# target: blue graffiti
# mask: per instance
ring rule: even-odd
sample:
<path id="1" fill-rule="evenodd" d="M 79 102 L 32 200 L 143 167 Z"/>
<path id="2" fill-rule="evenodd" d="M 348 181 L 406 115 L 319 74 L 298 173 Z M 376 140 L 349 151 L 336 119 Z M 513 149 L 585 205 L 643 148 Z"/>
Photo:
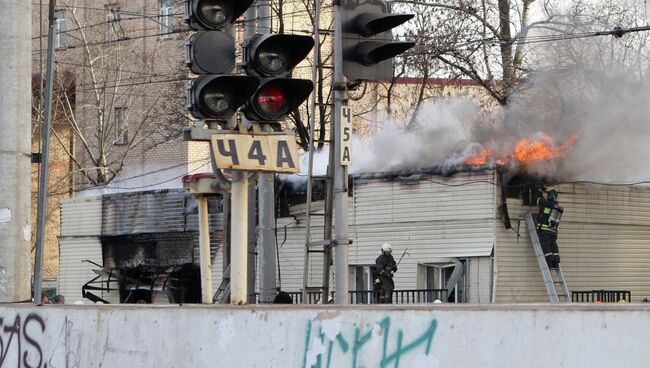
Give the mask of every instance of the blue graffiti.
<path id="1" fill-rule="evenodd" d="M 380 336 L 383 340 L 379 364 L 379 368 L 398 368 L 405 357 L 417 351 L 423 352 L 427 357 L 431 352 L 433 340 L 437 327 L 437 319 L 432 319 L 425 331 L 408 343 L 404 343 L 404 331 L 400 328 L 391 336 L 391 317 L 386 317 L 378 323 L 383 333 L 373 335 L 372 329 L 366 332 L 362 332 L 361 327 L 356 325 L 352 333 L 346 338 L 343 333 L 339 332 L 334 339 L 326 341 L 326 335 L 320 325 L 316 333 L 311 320 L 307 322 L 305 341 L 302 363 L 302 368 L 308 368 L 308 356 L 311 342 L 315 339 L 319 340 L 327 348 L 325 354 L 318 352 L 315 363 L 311 364 L 309 368 L 330 368 L 334 359 L 338 361 L 349 359 L 351 368 L 360 368 L 360 354 L 364 346 L 368 344 L 372 339 Z"/>

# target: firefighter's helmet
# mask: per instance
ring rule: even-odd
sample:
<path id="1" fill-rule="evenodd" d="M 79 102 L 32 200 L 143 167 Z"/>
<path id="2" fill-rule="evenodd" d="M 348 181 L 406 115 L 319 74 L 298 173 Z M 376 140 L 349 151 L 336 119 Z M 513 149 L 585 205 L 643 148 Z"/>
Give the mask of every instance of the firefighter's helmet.
<path id="1" fill-rule="evenodd" d="M 392 247 L 391 244 L 387 243 L 382 244 L 382 248 L 381 246 L 383 252 L 390 252 L 392 251 Z"/>
<path id="2" fill-rule="evenodd" d="M 547 198 L 552 201 L 557 201 L 558 197 L 558 192 L 555 190 L 550 190 L 548 193 Z"/>

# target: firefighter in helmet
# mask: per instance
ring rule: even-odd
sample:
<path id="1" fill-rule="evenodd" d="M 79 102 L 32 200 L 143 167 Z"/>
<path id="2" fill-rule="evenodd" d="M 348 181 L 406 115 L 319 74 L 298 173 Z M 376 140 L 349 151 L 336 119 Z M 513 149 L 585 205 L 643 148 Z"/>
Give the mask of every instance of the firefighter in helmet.
<path id="1" fill-rule="evenodd" d="M 397 270 L 397 266 L 394 258 L 392 255 L 392 246 L 388 243 L 384 243 L 381 247 L 381 254 L 376 259 L 375 266 L 374 290 L 379 304 L 388 304 L 392 303 L 392 296 L 394 288 L 393 275 Z"/>
<path id="2" fill-rule="evenodd" d="M 538 221 L 537 232 L 544 255 L 549 268 L 559 268 L 560 258 L 557 242 L 557 229 L 564 209 L 558 205 L 558 192 L 555 190 L 549 190 L 545 199 L 542 192 L 537 201 L 539 211 L 538 216 Z"/>

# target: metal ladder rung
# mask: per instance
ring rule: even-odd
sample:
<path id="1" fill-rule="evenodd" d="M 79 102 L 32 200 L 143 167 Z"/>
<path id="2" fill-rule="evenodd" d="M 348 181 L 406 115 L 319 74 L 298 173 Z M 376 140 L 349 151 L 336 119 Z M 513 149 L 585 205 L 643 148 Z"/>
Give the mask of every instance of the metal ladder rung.
<path id="1" fill-rule="evenodd" d="M 335 244 L 335 241 L 333 240 L 322 240 L 318 241 L 315 241 L 309 242 L 309 246 L 331 246 Z"/>

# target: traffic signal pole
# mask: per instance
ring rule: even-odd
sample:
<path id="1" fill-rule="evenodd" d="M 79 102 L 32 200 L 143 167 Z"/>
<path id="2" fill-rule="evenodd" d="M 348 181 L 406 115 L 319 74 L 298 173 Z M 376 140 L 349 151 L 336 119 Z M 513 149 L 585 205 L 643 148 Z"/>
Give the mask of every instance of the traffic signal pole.
<path id="1" fill-rule="evenodd" d="M 231 208 L 231 300 L 231 304 L 239 305 L 247 303 L 247 295 L 248 287 L 247 280 L 248 250 L 247 246 L 248 230 L 248 172 L 232 170 L 232 184 L 231 191 L 232 195 Z"/>
<path id="2" fill-rule="evenodd" d="M 252 278 L 250 274 L 256 271 L 249 269 L 249 256 L 251 252 L 249 248 L 249 229 L 251 217 L 249 215 L 250 208 L 249 193 L 249 172 L 243 171 L 233 170 L 232 179 L 232 220 L 231 224 L 232 228 L 231 261 L 231 304 L 239 305 L 248 303 L 248 297 L 250 289 L 249 280 Z M 249 7 L 244 14 L 244 42 L 252 37 L 255 33 L 255 26 L 254 21 L 256 17 L 256 11 L 255 7 Z M 245 117 L 242 117 L 242 124 L 246 124 Z"/>
<path id="3" fill-rule="evenodd" d="M 330 132 L 334 145 L 335 156 L 334 165 L 334 204 L 335 226 L 335 292 L 335 304 L 348 304 L 349 283 L 348 270 L 348 248 L 349 244 L 348 227 L 348 169 L 346 165 L 341 165 L 341 155 L 342 143 L 339 137 L 342 123 L 342 107 L 347 106 L 347 98 L 346 83 L 343 71 L 342 15 L 340 2 L 334 2 L 335 31 L 334 44 L 334 78 L 333 82 L 334 94 L 334 124 Z"/>
<path id="4" fill-rule="evenodd" d="M 0 79 L 3 85 L 0 95 L 0 171 L 0 230 L 3 239 L 0 243 L 0 303 L 23 301 L 30 299 L 30 252 L 31 230 L 31 169 L 30 165 L 31 151 L 31 67 L 32 33 L 31 28 L 32 2 L 21 0 L 0 0 L 3 18 L 0 22 L 0 50 L 2 50 L 2 61 L 0 65 Z"/>
<path id="5" fill-rule="evenodd" d="M 275 297 L 277 285 L 276 280 L 276 265 L 277 261 L 276 252 L 276 243 L 275 228 L 274 177 L 274 173 L 261 173 L 258 180 L 259 226 L 259 244 L 258 248 L 259 256 L 260 278 L 259 282 L 260 300 L 261 303 L 272 303 Z M 269 34 L 271 30 L 271 11 L 270 0 L 257 0 L 258 7 L 257 14 L 257 33 L 262 34 Z M 264 125 L 263 130 L 267 131 L 271 130 L 270 126 Z"/>

